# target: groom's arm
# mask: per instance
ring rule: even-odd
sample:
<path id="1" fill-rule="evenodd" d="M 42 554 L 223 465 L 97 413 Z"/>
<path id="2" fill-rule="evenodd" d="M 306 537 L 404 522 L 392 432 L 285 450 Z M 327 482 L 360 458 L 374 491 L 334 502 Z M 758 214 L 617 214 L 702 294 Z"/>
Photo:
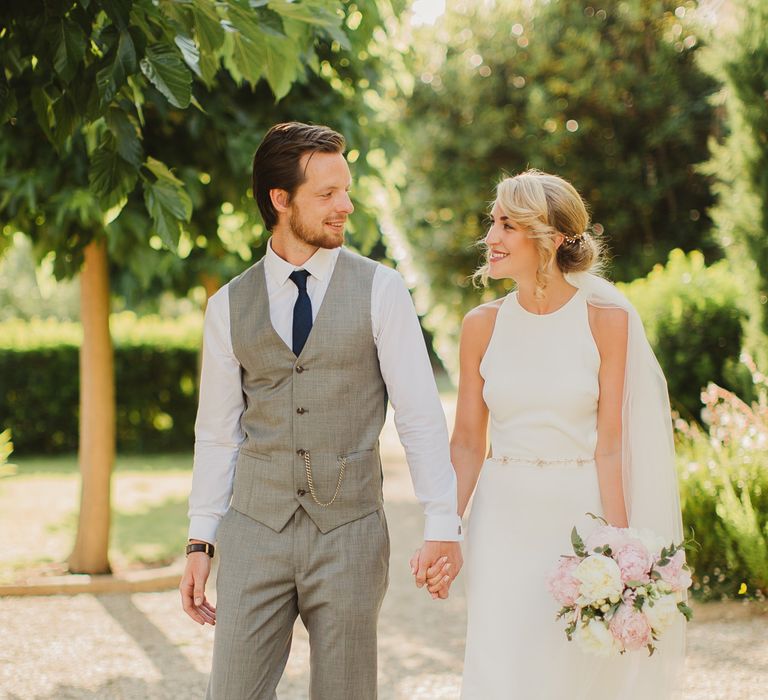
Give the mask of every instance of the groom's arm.
<path id="1" fill-rule="evenodd" d="M 195 427 L 194 463 L 191 493 L 189 499 L 189 542 L 215 543 L 218 526 L 231 498 L 235 464 L 239 448 L 244 436 L 239 422 L 244 407 L 239 364 L 232 349 L 227 286 L 209 298 L 205 316 L 199 403 Z M 192 552 L 188 556 L 180 587 L 183 608 L 191 618 L 200 624 L 215 624 L 215 608 L 206 600 L 205 589 L 211 566 L 211 559 L 206 552 Z"/>
<path id="2" fill-rule="evenodd" d="M 416 580 L 423 585 L 426 569 L 443 556 L 448 556 L 451 563 L 451 578 L 456 576 L 462 564 L 459 543 L 463 538 L 457 508 L 456 476 L 451 464 L 446 422 L 418 319 L 408 290 L 401 276 L 396 271 L 380 266 L 374 276 L 372 295 L 372 328 L 382 374 L 394 412 L 395 424 L 405 451 L 416 496 L 424 509 L 425 517 L 424 539 L 427 544 L 422 553 L 422 565 Z"/>

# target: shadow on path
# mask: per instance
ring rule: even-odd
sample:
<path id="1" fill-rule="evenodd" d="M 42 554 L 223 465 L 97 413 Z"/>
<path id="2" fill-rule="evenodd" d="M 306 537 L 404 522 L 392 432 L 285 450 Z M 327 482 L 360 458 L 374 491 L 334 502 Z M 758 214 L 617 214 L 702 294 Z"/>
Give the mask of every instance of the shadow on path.
<path id="1" fill-rule="evenodd" d="M 118 594 L 104 594 L 93 597 L 144 653 L 160 677 L 156 682 L 139 676 L 146 675 L 147 667 L 135 669 L 137 675 L 131 676 L 131 667 L 125 668 L 125 675 L 111 677 L 96 688 L 85 688 L 67 684 L 60 684 L 48 694 L 36 696 L 38 700 L 158 700 L 169 700 L 203 698 L 207 682 L 207 674 L 200 673 L 185 655 L 135 604 L 130 596 Z M 20 696 L 12 693 L 7 696 L 11 700 L 27 700 L 26 696 Z M 98 663 L 98 659 L 82 659 L 83 666 Z"/>

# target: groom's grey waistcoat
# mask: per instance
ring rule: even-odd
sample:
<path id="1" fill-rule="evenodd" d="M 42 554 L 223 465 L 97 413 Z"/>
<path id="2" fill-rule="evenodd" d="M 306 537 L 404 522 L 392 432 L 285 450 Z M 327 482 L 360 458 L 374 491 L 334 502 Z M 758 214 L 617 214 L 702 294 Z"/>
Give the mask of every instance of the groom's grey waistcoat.
<path id="1" fill-rule="evenodd" d="M 234 352 L 241 366 L 242 384 L 246 407 L 241 422 L 245 437 L 236 464 L 232 508 L 279 532 L 301 506 L 323 533 L 375 511 L 382 505 L 382 477 L 378 441 L 385 418 L 387 397 L 372 332 L 371 291 L 377 263 L 341 249 L 325 296 L 308 339 L 298 359 L 276 332 L 271 323 L 263 260 L 259 262 L 229 283 L 230 326 Z M 327 503 L 334 493 L 343 456 L 347 458 L 345 475 L 336 501 L 324 509 L 310 496 L 302 450 L 310 453 L 313 478 L 318 500 Z"/>

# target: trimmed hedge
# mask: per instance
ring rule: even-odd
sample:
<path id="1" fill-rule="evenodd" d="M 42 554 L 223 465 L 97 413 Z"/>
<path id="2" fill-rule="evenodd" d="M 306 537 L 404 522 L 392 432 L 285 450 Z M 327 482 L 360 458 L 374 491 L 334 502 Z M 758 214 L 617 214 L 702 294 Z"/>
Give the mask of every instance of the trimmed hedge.
<path id="1" fill-rule="evenodd" d="M 747 399 L 751 397 L 748 374 L 739 362 L 743 336 L 744 292 L 741 283 L 731 272 L 727 261 L 723 260 L 707 267 L 699 250 L 688 253 L 676 249 L 671 252 L 666 266 L 657 265 L 647 276 L 619 286 L 639 312 L 649 339 L 667 379 L 670 396 L 674 408 L 687 418 L 699 420 L 701 408 L 701 390 L 710 382 L 738 392 Z"/>
<path id="2" fill-rule="evenodd" d="M 111 320 L 114 343 L 117 413 L 117 446 L 120 451 L 159 451 L 189 449 L 193 443 L 199 348 L 202 320 L 199 316 L 165 322 L 155 317 L 137 319 L 131 314 L 117 314 Z M 80 331 L 77 324 L 36 321 L 28 324 L 15 321 L 0 324 L 0 425 L 12 429 L 16 454 L 72 452 L 78 447 L 79 358 L 78 348 Z"/>

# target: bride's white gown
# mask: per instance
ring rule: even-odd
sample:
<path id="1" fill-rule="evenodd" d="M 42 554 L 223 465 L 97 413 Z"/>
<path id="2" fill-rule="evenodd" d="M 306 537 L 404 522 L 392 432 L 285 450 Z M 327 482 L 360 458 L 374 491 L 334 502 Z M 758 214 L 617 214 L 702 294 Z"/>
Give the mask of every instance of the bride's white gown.
<path id="1" fill-rule="evenodd" d="M 465 568 L 467 589 L 468 623 L 462 696 L 464 700 L 664 700 L 653 682 L 652 661 L 634 654 L 604 659 L 584 653 L 564 636 L 564 622 L 554 620 L 559 606 L 547 591 L 546 579 L 561 554 L 571 554 L 570 533 L 575 524 L 584 535 L 597 524 L 585 513 L 603 514 L 594 460 L 600 357 L 589 326 L 587 298 L 580 289 L 563 307 L 547 315 L 532 314 L 521 307 L 514 292 L 508 295 L 499 309 L 492 336 L 479 370 L 485 381 L 483 396 L 489 409 L 492 457 L 485 461 L 474 496 L 468 527 Z"/>

